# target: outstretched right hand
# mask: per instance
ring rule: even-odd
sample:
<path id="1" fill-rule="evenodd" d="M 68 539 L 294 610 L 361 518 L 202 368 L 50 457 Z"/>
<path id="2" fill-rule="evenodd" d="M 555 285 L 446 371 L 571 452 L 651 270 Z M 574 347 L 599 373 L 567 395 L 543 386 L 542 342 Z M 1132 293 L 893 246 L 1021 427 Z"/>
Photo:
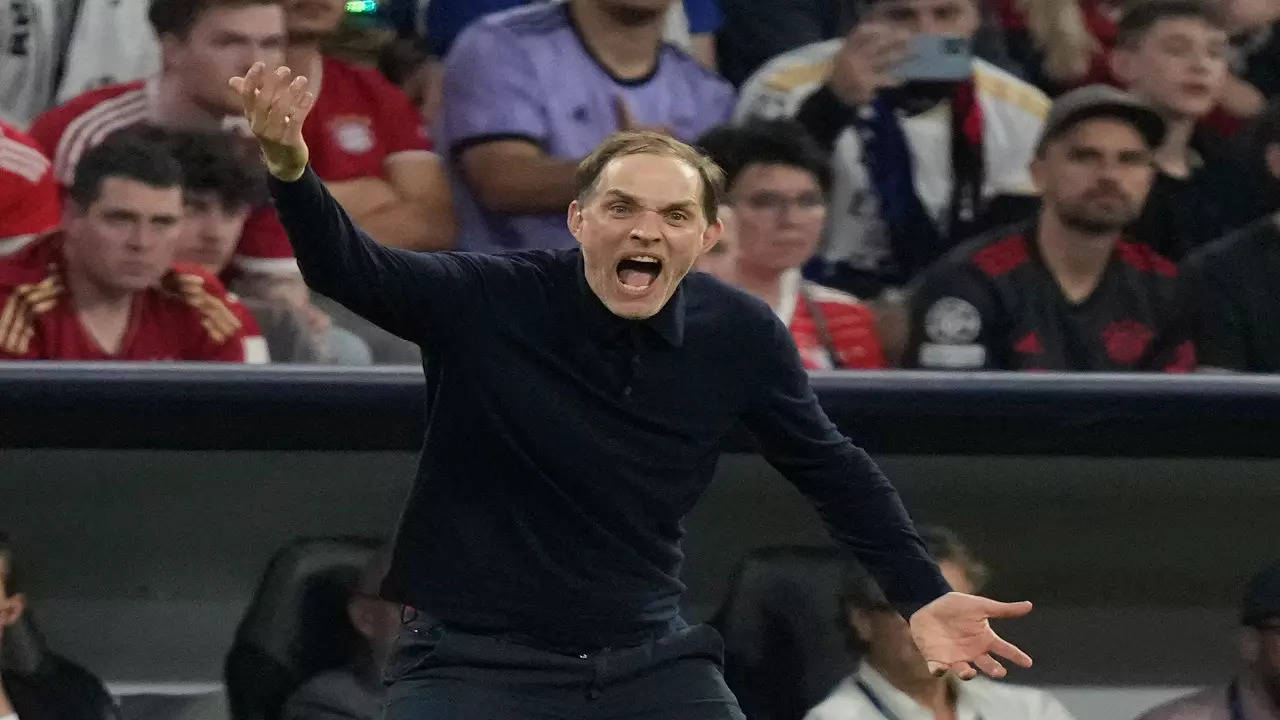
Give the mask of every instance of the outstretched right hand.
<path id="1" fill-rule="evenodd" d="M 230 86 L 241 95 L 244 113 L 253 133 L 258 140 L 269 172 L 278 179 L 289 182 L 297 180 L 304 173 L 310 153 L 302 136 L 303 121 L 316 102 L 315 94 L 307 90 L 308 82 L 304 76 L 295 77 L 289 68 L 281 67 L 271 73 L 267 72 L 264 63 L 258 62 L 242 77 L 230 78 Z"/>

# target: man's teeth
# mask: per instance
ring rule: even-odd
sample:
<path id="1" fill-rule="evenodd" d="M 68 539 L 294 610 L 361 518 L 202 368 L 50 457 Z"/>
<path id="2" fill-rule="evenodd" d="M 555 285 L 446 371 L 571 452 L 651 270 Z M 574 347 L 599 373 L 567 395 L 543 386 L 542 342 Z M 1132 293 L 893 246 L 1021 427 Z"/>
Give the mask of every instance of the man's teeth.
<path id="1" fill-rule="evenodd" d="M 638 256 L 630 256 L 625 259 L 636 262 L 657 263 L 662 262 L 658 258 L 646 255 L 642 255 Z"/>

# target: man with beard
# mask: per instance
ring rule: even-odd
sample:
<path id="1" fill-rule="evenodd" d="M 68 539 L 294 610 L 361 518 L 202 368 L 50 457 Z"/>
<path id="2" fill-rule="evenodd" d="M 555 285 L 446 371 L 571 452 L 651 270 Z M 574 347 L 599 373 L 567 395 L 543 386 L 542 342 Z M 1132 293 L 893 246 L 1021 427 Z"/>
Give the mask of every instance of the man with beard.
<path id="1" fill-rule="evenodd" d="M 733 106 L 733 88 L 685 53 L 662 41 L 666 14 L 674 0 L 573 0 L 561 3 L 541 3 L 486 16 L 461 33 L 447 58 L 444 78 L 442 142 L 462 191 L 458 195 L 461 246 L 473 250 L 573 247 L 574 240 L 565 227 L 563 210 L 574 197 L 573 179 L 577 163 L 614 131 L 644 127 L 662 128 L 687 142 L 727 120 Z"/>
<path id="2" fill-rule="evenodd" d="M 794 117 L 832 154 L 833 179 L 826 242 L 806 273 L 814 280 L 870 300 L 889 288 L 899 288 L 958 243 L 994 226 L 1034 214 L 1033 190 L 1026 171 L 1050 101 L 1038 89 L 978 58 L 971 62 L 969 75 L 960 80 L 924 82 L 900 77 L 899 66 L 922 36 L 943 36 L 973 41 L 982 22 L 978 0 L 873 0 L 861 20 L 846 37 L 809 45 L 773 59 L 744 85 L 736 119 Z"/>
<path id="3" fill-rule="evenodd" d="M 912 300 L 911 334 L 905 361 L 908 366 L 937 369 L 1080 370 L 1110 371 L 1125 370 L 1189 371 L 1195 366 L 1195 354 L 1175 266 L 1146 246 L 1125 241 L 1121 232 L 1140 212 L 1154 177 L 1153 152 L 1163 140 L 1165 123 L 1151 107 L 1117 89 L 1095 84 L 1064 95 L 1054 104 L 1030 169 L 1044 201 L 1038 219 L 1032 224 L 980 238 L 958 248 L 925 273 Z"/>

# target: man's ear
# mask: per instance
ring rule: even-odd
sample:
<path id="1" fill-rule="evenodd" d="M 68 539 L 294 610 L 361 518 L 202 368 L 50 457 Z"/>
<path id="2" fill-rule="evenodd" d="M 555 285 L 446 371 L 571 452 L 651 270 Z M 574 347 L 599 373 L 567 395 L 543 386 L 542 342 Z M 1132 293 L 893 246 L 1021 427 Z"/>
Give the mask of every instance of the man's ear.
<path id="1" fill-rule="evenodd" d="M 703 233 L 701 246 L 699 251 L 699 255 L 704 254 L 717 244 L 724 230 L 723 220 L 717 219 L 714 223 L 710 224 Z"/>
<path id="2" fill-rule="evenodd" d="M 1240 633 L 1239 640 L 1239 645 L 1242 658 L 1246 665 L 1251 665 L 1257 661 L 1261 654 L 1262 650 L 1262 640 L 1258 631 L 1253 628 L 1243 628 Z"/>
<path id="3" fill-rule="evenodd" d="M 362 598 L 353 598 L 347 605 L 348 616 L 353 626 L 361 636 L 367 639 L 373 637 L 376 633 L 375 623 L 370 617 L 367 604 Z"/>
<path id="4" fill-rule="evenodd" d="M 183 52 L 185 51 L 186 41 L 170 33 L 164 33 L 159 37 L 160 43 L 162 66 L 163 70 L 170 70 L 179 63 Z"/>
<path id="5" fill-rule="evenodd" d="M 850 627 L 860 640 L 867 645 L 871 643 L 873 635 L 873 624 L 870 613 L 866 611 L 858 609 L 853 609 L 849 611 L 847 619 Z"/>
<path id="6" fill-rule="evenodd" d="M 1028 167 L 1031 181 L 1034 188 L 1038 194 L 1043 195 L 1044 189 L 1044 175 L 1046 171 L 1042 154 L 1037 152 Z"/>
<path id="7" fill-rule="evenodd" d="M 570 232 L 578 242 L 581 242 L 580 235 L 584 220 L 583 221 L 582 207 L 576 199 L 570 203 L 568 208 L 567 221 L 568 228 Z"/>
<path id="8" fill-rule="evenodd" d="M 19 620 L 25 611 L 25 595 L 21 593 L 16 593 L 0 600 L 0 626 L 11 626 Z"/>

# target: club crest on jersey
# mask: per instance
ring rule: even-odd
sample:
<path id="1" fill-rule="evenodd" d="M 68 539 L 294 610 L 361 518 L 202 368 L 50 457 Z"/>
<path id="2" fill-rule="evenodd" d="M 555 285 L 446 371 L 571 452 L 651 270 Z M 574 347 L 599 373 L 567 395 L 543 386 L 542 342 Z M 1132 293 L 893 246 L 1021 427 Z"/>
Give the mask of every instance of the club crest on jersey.
<path id="1" fill-rule="evenodd" d="M 936 343 L 947 344 L 970 344 L 979 337 L 982 327 L 981 315 L 976 307 L 964 299 L 953 297 L 943 297 L 936 301 L 927 311 L 925 319 L 925 332 L 929 339 Z"/>
<path id="2" fill-rule="evenodd" d="M 367 117 L 351 116 L 344 116 L 333 119 L 330 126 L 335 143 L 347 154 L 364 154 L 374 149 L 375 140 L 370 121 Z"/>

